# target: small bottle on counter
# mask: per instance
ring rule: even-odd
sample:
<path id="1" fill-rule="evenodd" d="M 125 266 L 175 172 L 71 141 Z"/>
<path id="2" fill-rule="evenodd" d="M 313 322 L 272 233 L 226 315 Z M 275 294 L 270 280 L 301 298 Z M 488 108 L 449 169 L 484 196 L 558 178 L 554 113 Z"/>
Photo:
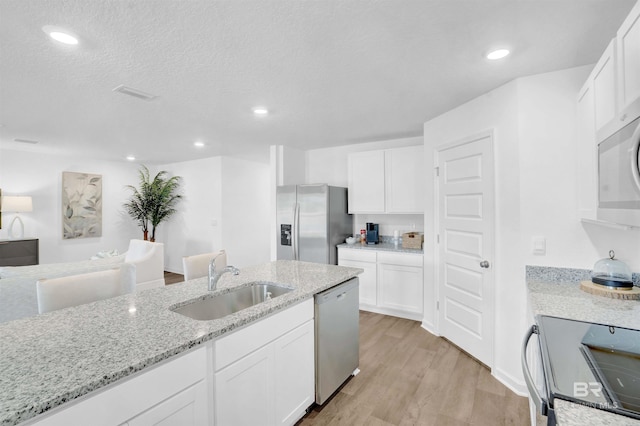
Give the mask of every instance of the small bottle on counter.
<path id="1" fill-rule="evenodd" d="M 399 244 L 399 232 L 398 230 L 394 230 L 393 241 L 394 246 L 397 248 Z"/>
<path id="2" fill-rule="evenodd" d="M 365 229 L 361 229 L 360 232 L 361 239 L 361 243 L 362 245 L 366 245 L 366 231 Z"/>

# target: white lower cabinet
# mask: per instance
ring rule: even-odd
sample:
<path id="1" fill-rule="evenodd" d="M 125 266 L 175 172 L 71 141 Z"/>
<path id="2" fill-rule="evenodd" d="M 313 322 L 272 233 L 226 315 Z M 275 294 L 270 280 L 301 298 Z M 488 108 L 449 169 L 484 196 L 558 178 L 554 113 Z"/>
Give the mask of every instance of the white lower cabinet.
<path id="1" fill-rule="evenodd" d="M 368 306 L 377 306 L 377 268 L 376 264 L 377 258 L 375 251 L 352 249 L 347 249 L 339 248 L 338 257 L 338 264 L 342 266 L 360 268 L 365 271 L 359 275 L 359 299 L 361 307 L 365 305 Z"/>
<path id="2" fill-rule="evenodd" d="M 138 426 L 142 425 L 185 426 L 200 426 L 209 425 L 209 400 L 206 380 L 207 350 L 202 347 L 129 378 L 123 379 L 108 387 L 54 410 L 50 413 L 39 416 L 27 424 L 42 426 L 83 425 L 104 426 L 123 425 Z"/>
<path id="3" fill-rule="evenodd" d="M 307 408 L 313 404 L 315 398 L 314 341 L 313 300 L 311 299 L 213 342 L 214 348 L 214 408 L 215 422 L 216 426 L 293 425 L 305 414 Z"/>
<path id="4" fill-rule="evenodd" d="M 383 308 L 387 308 L 405 313 L 418 315 L 421 318 L 423 310 L 422 294 L 423 296 L 423 279 L 422 256 L 391 253 L 379 253 L 377 266 L 378 274 L 378 305 Z"/>
<path id="5" fill-rule="evenodd" d="M 342 266 L 356 267 L 364 269 L 364 273 L 359 276 L 360 282 L 360 309 L 364 310 L 416 320 L 422 320 L 423 312 L 423 255 L 414 253 L 365 250 L 354 248 L 339 247 L 338 264 Z"/>

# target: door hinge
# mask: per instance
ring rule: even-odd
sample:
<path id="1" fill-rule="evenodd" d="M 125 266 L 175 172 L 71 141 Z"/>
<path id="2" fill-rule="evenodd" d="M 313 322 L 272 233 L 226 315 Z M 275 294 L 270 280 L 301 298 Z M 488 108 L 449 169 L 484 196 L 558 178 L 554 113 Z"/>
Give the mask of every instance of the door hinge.
<path id="1" fill-rule="evenodd" d="M 436 310 L 439 310 L 439 301 L 437 301 L 436 304 Z"/>
<path id="2" fill-rule="evenodd" d="M 440 242 L 440 238 L 438 233 L 436 236 L 436 241 L 439 245 Z"/>
<path id="3" fill-rule="evenodd" d="M 435 167 L 435 173 L 436 177 L 439 177 L 439 167 Z"/>

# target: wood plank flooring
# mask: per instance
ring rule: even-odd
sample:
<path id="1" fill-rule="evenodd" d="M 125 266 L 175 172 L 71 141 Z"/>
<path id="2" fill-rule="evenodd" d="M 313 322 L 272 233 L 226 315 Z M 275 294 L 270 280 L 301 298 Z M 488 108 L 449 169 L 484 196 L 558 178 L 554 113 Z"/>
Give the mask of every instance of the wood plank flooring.
<path id="1" fill-rule="evenodd" d="M 360 373 L 351 379 L 322 407 L 314 407 L 296 426 L 325 425 L 408 426 L 413 425 L 427 426 L 500 425 L 530 425 L 527 399 L 516 395 L 493 377 L 488 369 L 446 340 L 435 336 L 421 328 L 419 322 L 360 311 Z"/>
<path id="2" fill-rule="evenodd" d="M 164 271 L 165 286 L 166 285 L 174 284 L 176 283 L 183 282 L 184 280 L 184 276 L 180 274 L 172 273 L 173 272 Z"/>

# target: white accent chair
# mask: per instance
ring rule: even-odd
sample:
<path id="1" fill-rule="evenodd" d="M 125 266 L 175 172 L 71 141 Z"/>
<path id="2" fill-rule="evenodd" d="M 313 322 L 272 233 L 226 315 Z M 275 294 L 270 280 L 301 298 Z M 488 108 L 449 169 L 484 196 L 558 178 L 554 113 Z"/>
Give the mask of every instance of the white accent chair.
<path id="1" fill-rule="evenodd" d="M 38 310 L 40 314 L 69 307 L 106 299 L 129 293 L 134 293 L 135 287 L 136 265 L 124 263 L 119 267 L 107 270 L 49 279 L 37 280 L 36 287 Z"/>
<path id="2" fill-rule="evenodd" d="M 186 281 L 202 277 L 208 276 L 208 268 L 211 261 L 215 259 L 214 263 L 217 270 L 221 269 L 227 266 L 227 256 L 225 250 L 218 250 L 220 251 L 190 256 L 186 256 L 182 258 L 183 263 L 184 281 Z"/>
<path id="3" fill-rule="evenodd" d="M 162 287 L 165 285 L 164 274 L 164 247 L 162 243 L 151 242 L 142 240 L 131 239 L 128 250 L 125 254 L 125 263 L 130 263 L 136 265 L 136 289 L 137 291 L 158 287 Z"/>

